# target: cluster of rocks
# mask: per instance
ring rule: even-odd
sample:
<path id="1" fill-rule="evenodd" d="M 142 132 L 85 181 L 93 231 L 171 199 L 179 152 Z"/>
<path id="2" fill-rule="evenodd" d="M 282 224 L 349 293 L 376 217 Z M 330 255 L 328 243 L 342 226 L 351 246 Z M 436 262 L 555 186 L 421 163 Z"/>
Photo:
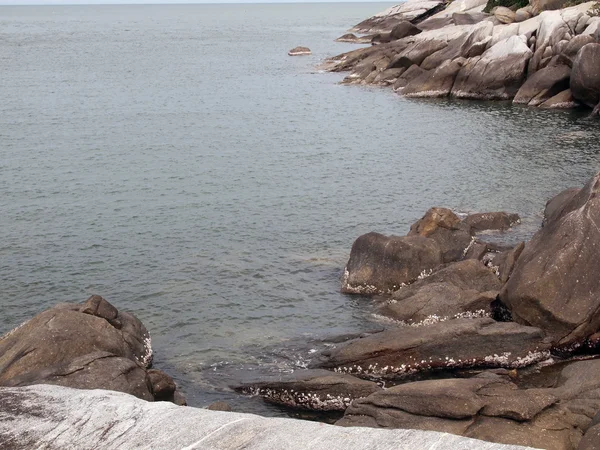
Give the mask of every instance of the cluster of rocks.
<path id="1" fill-rule="evenodd" d="M 342 281 L 342 292 L 372 296 L 379 315 L 389 322 L 385 330 L 352 339 L 322 352 L 313 360 L 311 369 L 275 379 L 243 384 L 237 389 L 283 406 L 320 411 L 337 411 L 342 415 L 337 425 L 419 429 L 447 432 L 489 441 L 552 449 L 595 449 L 600 430 L 600 359 L 595 359 L 600 345 L 600 253 L 595 245 L 600 245 L 600 172 L 582 188 L 567 189 L 546 203 L 543 226 L 528 242 L 506 247 L 483 240 L 493 229 L 502 234 L 520 221 L 517 215 L 500 212 L 459 216 L 446 208 L 432 208 L 411 227 L 407 236 L 385 236 L 374 232 L 361 236 L 354 242 Z"/>
<path id="2" fill-rule="evenodd" d="M 366 84 L 392 86 L 395 92 L 407 97 L 447 97 L 489 100 L 511 100 L 515 103 L 546 108 L 573 108 L 580 105 L 596 108 L 600 100 L 600 75 L 597 69 L 600 58 L 600 17 L 596 17 L 599 6 L 593 1 L 557 10 L 565 4 L 564 0 L 531 0 L 531 4 L 519 9 L 499 6 L 486 13 L 492 0 L 455 0 L 451 2 L 408 0 L 358 24 L 352 31 L 371 34 L 359 38 L 352 34 L 342 36 L 339 40 L 361 43 L 369 40 L 373 45 L 336 56 L 325 62 L 325 69 L 335 72 L 351 71 L 343 82 L 350 84 Z"/>
<path id="3" fill-rule="evenodd" d="M 41 313 L 0 338 L 0 386 L 15 387 L 39 384 L 50 384 L 82 389 L 103 389 L 124 392 L 148 401 L 168 401 L 185 406 L 185 400 L 171 377 L 162 371 L 151 368 L 153 356 L 150 335 L 141 321 L 131 314 L 119 310 L 100 296 L 94 295 L 81 305 L 63 303 Z"/>

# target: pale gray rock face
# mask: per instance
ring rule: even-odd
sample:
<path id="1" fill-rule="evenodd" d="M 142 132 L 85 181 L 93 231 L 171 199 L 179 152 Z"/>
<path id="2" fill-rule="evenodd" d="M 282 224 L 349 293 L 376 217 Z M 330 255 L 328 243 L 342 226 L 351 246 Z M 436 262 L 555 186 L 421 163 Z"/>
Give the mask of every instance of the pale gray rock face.
<path id="1" fill-rule="evenodd" d="M 0 447 L 21 449 L 34 448 L 57 450 L 117 449 L 121 450 L 154 448 L 168 450 L 196 449 L 305 450 L 361 450 L 367 448 L 390 450 L 434 449 L 439 450 L 519 450 L 525 447 L 496 444 L 438 432 L 407 430 L 381 430 L 356 427 L 351 429 L 302 420 L 267 418 L 253 415 L 174 406 L 167 403 L 149 403 L 125 394 L 98 390 L 84 391 L 54 386 L 39 385 L 25 388 L 0 388 Z"/>
<path id="2" fill-rule="evenodd" d="M 410 0 L 391 7 L 361 22 L 353 27 L 351 31 L 362 33 L 378 33 L 391 31 L 393 27 L 402 21 L 409 21 L 413 22 L 421 16 L 425 15 L 430 11 L 435 11 L 443 2 L 436 0 Z"/>
<path id="3" fill-rule="evenodd" d="M 510 10 L 509 8 L 500 6 L 501 7 L 497 7 L 494 13 L 495 18 L 500 22 L 504 24 L 510 24 L 515 21 L 515 19 L 516 15 L 514 11 Z"/>
<path id="4" fill-rule="evenodd" d="M 469 60 L 458 74 L 451 95 L 458 98 L 466 98 L 488 100 L 498 99 L 504 100 L 513 98 L 524 81 L 527 64 L 532 54 L 523 36 L 513 36 L 498 43 L 487 50 L 479 57 Z"/>

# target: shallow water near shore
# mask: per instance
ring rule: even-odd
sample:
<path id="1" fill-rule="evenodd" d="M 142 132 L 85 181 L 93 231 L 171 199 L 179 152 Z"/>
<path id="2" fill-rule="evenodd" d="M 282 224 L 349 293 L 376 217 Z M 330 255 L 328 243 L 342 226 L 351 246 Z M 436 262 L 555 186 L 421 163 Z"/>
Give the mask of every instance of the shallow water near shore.
<path id="1" fill-rule="evenodd" d="M 92 292 L 137 315 L 152 333 L 156 366 L 175 376 L 192 405 L 203 406 L 217 399 L 229 400 L 238 411 L 280 416 L 285 412 L 229 391 L 227 385 L 248 377 L 284 373 L 307 365 L 327 336 L 376 329 L 384 325 L 373 318 L 370 300 L 339 294 L 339 279 L 355 237 L 370 231 L 401 235 L 431 206 L 446 206 L 460 212 L 503 210 L 520 213 L 524 222 L 507 236 L 491 236 L 511 243 L 529 237 L 538 227 L 545 201 L 563 188 L 581 185 L 600 167 L 599 122 L 587 118 L 587 112 L 539 111 L 503 103 L 405 100 L 388 90 L 338 85 L 343 75 L 319 73 L 314 67 L 324 58 L 356 47 L 332 41 L 353 25 L 389 4 L 352 4 L 0 7 L 0 253 L 0 334 L 60 301 L 83 302 Z M 314 50 L 310 57 L 288 58 L 287 50 L 302 44 Z"/>

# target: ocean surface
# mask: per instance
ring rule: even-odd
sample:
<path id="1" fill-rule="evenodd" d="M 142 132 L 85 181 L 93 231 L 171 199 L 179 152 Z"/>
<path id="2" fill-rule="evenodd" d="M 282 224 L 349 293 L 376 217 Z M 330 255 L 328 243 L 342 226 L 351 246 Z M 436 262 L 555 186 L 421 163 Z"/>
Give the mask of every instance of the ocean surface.
<path id="1" fill-rule="evenodd" d="M 151 331 L 156 365 L 174 376 L 192 405 L 203 406 L 220 399 L 229 401 L 236 410 L 283 416 L 286 412 L 232 392 L 229 386 L 249 377 L 286 373 L 306 365 L 328 336 L 380 328 L 369 299 L 339 294 L 339 279 L 355 237 L 370 231 L 402 235 L 430 206 L 446 206 L 460 212 L 505 210 L 522 214 L 523 224 L 501 239 L 512 243 L 531 235 L 539 225 L 545 201 L 563 188 L 580 185 L 600 168 L 600 127 L 583 112 L 542 111 L 498 103 L 405 100 L 385 89 L 338 85 L 344 75 L 321 73 L 314 68 L 325 58 L 356 47 L 332 41 L 356 23 L 390 5 L 373 3 L 319 4 L 19 7 L 0 7 L 0 334 L 59 302 L 83 302 L 90 294 L 100 294 L 120 308 L 135 313 Z M 290 58 L 286 51 L 298 45 L 311 47 L 313 56 Z"/>

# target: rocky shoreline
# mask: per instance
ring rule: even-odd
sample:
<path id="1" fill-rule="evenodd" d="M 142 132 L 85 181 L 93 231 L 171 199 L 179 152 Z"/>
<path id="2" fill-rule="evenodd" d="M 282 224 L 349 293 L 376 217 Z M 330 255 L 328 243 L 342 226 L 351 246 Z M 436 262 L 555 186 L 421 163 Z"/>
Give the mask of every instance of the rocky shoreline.
<path id="1" fill-rule="evenodd" d="M 370 297 L 389 324 L 385 330 L 353 338 L 321 353 L 312 361 L 310 369 L 274 379 L 241 384 L 237 390 L 285 407 L 344 414 L 336 425 L 441 431 L 499 443 L 551 449 L 596 449 L 600 412 L 600 278 L 596 272 L 600 258 L 596 245 L 600 245 L 600 172 L 583 187 L 565 190 L 547 202 L 542 226 L 530 241 L 504 247 L 485 240 L 492 233 L 506 234 L 519 224 L 519 216 L 502 212 L 474 214 L 462 218 L 446 208 L 432 208 L 411 227 L 407 236 L 385 236 L 374 232 L 363 235 L 355 240 L 340 284 L 343 293 Z"/>
<path id="2" fill-rule="evenodd" d="M 284 376 L 248 382 L 233 387 L 239 392 L 287 408 L 325 414 L 338 426 L 420 430 L 442 432 L 502 444 L 552 449 L 596 449 L 600 424 L 600 278 L 597 273 L 600 239 L 600 172 L 581 188 L 569 188 L 547 201 L 542 226 L 529 241 L 507 246 L 492 242 L 494 234 L 506 236 L 521 222 L 518 215 L 500 211 L 459 216 L 447 208 L 432 208 L 402 236 L 387 236 L 372 232 L 356 238 L 341 281 L 342 293 L 370 298 L 388 325 L 382 330 L 334 339 L 328 349 L 314 354 L 309 367 Z M 118 310 L 100 296 L 92 296 L 82 305 L 58 304 L 0 338 L 0 385 L 12 400 L 29 385 L 46 384 L 82 389 L 104 389 L 123 392 L 147 401 L 165 401 L 181 405 L 186 403 L 171 376 L 153 368 L 150 336 L 142 323 L 132 315 Z M 0 424 L 18 435 L 6 414 L 17 414 L 23 398 L 0 410 Z M 207 408 L 228 410 L 227 404 Z"/>
<path id="3" fill-rule="evenodd" d="M 600 76 L 597 69 L 600 61 L 600 9 L 597 2 L 575 4 L 562 0 L 533 0 L 527 6 L 518 1 L 470 0 L 438 1 L 409 0 L 357 24 L 351 31 L 367 35 L 345 34 L 338 41 L 360 43 L 371 42 L 371 46 L 341 54 L 326 61 L 322 68 L 332 72 L 351 72 L 342 83 L 387 86 L 404 97 L 473 99 L 480 100 L 510 100 L 515 104 L 554 109 L 569 109 L 582 106 L 592 108 L 598 114 L 600 98 Z"/>

